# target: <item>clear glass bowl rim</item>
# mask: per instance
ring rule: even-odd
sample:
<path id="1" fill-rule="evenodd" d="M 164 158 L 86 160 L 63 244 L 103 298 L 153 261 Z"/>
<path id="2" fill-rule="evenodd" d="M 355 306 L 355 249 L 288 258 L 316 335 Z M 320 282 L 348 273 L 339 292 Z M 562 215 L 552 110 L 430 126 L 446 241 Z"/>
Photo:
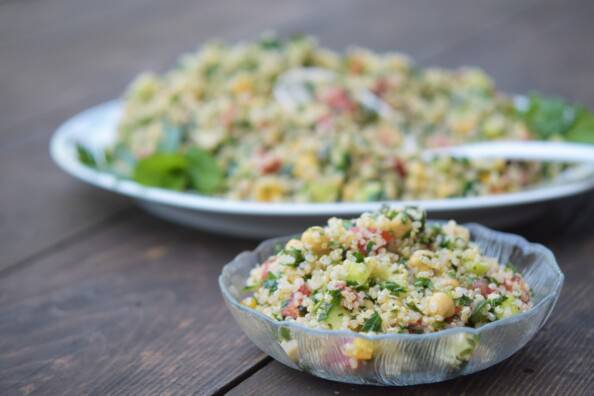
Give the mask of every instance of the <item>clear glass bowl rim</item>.
<path id="1" fill-rule="evenodd" d="M 496 237 L 505 239 L 505 243 L 521 246 L 525 250 L 530 250 L 539 255 L 541 260 L 556 276 L 555 284 L 547 294 L 536 304 L 527 311 L 486 324 L 478 328 L 466 327 L 451 328 L 431 333 L 417 334 L 395 333 L 362 333 L 349 330 L 330 330 L 309 327 L 290 320 L 278 321 L 240 303 L 228 289 L 224 283 L 224 279 L 226 274 L 234 264 L 243 259 L 245 255 L 257 255 L 260 251 L 271 243 L 285 241 L 295 236 L 286 236 L 264 240 L 253 251 L 245 251 L 236 256 L 233 260 L 224 266 L 218 280 L 221 291 L 226 301 L 239 310 L 249 315 L 254 316 L 276 327 L 294 328 L 309 333 L 323 336 L 338 337 L 357 337 L 370 340 L 384 340 L 388 339 L 417 341 L 435 339 L 459 333 L 478 335 L 492 328 L 504 327 L 511 324 L 522 321 L 529 316 L 533 311 L 538 310 L 550 300 L 554 300 L 549 313 L 543 320 L 542 325 L 546 322 L 554 307 L 555 301 L 559 296 L 564 280 L 564 276 L 552 252 L 542 244 L 529 242 L 525 238 L 515 234 L 492 230 L 479 224 L 474 223 L 462 224 L 470 230 L 472 234 L 485 239 Z M 442 221 L 430 221 L 429 224 L 436 224 L 443 223 Z"/>

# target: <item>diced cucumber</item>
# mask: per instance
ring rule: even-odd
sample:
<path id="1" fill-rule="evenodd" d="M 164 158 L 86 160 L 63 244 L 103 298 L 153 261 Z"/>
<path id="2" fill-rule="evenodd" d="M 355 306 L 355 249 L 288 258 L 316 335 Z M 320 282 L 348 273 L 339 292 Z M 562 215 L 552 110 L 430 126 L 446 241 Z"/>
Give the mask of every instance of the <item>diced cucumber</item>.
<path id="1" fill-rule="evenodd" d="M 348 282 L 355 282 L 360 285 L 365 285 L 371 273 L 370 268 L 364 263 L 358 263 L 348 262 L 345 264 L 346 268 L 346 276 L 345 280 Z"/>
<path id="2" fill-rule="evenodd" d="M 479 276 L 482 276 L 486 274 L 490 268 L 490 264 L 483 262 L 469 262 L 465 264 L 467 269 L 471 272 Z"/>
<path id="3" fill-rule="evenodd" d="M 340 180 L 334 178 L 330 180 L 324 180 L 314 181 L 309 184 L 307 188 L 308 195 L 313 202 L 334 202 L 338 199 Z"/>
<path id="4" fill-rule="evenodd" d="M 371 271 L 370 276 L 380 281 L 388 281 L 396 283 L 402 285 L 406 285 L 408 280 L 408 275 L 406 271 L 399 270 L 398 272 L 393 272 L 389 265 L 381 265 L 375 257 L 367 257 L 364 262 L 368 267 Z"/>
<path id="5" fill-rule="evenodd" d="M 379 200 L 383 197 L 384 193 L 383 187 L 381 183 L 376 181 L 371 181 L 364 185 L 363 188 L 356 193 L 355 198 L 358 201 L 375 201 Z"/>
<path id="6" fill-rule="evenodd" d="M 467 333 L 460 333 L 449 337 L 448 345 L 443 354 L 438 354 L 440 359 L 447 364 L 453 369 L 460 369 L 470 360 L 475 350 L 479 343 L 479 336 Z"/>
<path id="7" fill-rule="evenodd" d="M 343 326 L 343 322 L 344 318 L 348 317 L 349 312 L 342 306 L 338 305 L 333 307 L 330 311 L 326 320 L 328 326 L 332 329 L 341 329 Z"/>
<path id="8" fill-rule="evenodd" d="M 516 297 L 507 296 L 509 297 L 504 301 L 499 306 L 495 308 L 495 313 L 498 319 L 509 317 L 519 313 L 520 309 L 516 304 Z"/>

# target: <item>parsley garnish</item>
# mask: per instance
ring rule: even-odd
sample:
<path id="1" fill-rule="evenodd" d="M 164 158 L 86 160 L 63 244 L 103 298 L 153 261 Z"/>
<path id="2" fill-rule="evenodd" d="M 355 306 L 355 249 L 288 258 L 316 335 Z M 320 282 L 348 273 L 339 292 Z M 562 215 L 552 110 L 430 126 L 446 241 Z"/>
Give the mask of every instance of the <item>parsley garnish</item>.
<path id="1" fill-rule="evenodd" d="M 332 296 L 331 302 L 324 301 L 319 304 L 317 308 L 318 316 L 318 321 L 324 321 L 327 319 L 330 312 L 334 307 L 340 305 L 341 297 L 340 290 L 333 290 L 328 293 Z"/>
<path id="2" fill-rule="evenodd" d="M 465 306 L 467 306 L 471 304 L 473 300 L 469 297 L 465 295 L 462 296 L 454 300 L 456 305 Z"/>
<path id="3" fill-rule="evenodd" d="M 293 248 L 286 251 L 286 254 L 294 258 L 294 263 L 290 266 L 296 267 L 301 263 L 305 261 L 305 259 L 302 251 L 298 249 L 294 248 Z"/>
<path id="4" fill-rule="evenodd" d="M 430 279 L 428 278 L 417 278 L 414 283 L 414 286 L 420 288 L 424 288 L 424 289 L 428 288 L 432 288 L 432 283 Z"/>
<path id="5" fill-rule="evenodd" d="M 372 331 L 375 332 L 379 332 L 381 329 L 382 324 L 382 320 L 380 316 L 377 312 L 373 312 L 375 313 L 368 319 L 364 322 L 362 329 L 363 331 L 368 332 Z"/>
<path id="6" fill-rule="evenodd" d="M 394 282 L 388 281 L 386 281 L 380 284 L 380 288 L 389 290 L 390 292 L 394 294 L 398 294 L 406 292 L 406 288 Z"/>
<path id="7" fill-rule="evenodd" d="M 487 302 L 485 299 L 477 304 L 473 312 L 469 318 L 469 322 L 471 325 L 475 325 L 485 321 L 487 320 L 487 312 L 486 308 Z"/>
<path id="8" fill-rule="evenodd" d="M 375 242 L 371 241 L 369 241 L 366 246 L 366 252 L 369 256 L 369 254 L 372 250 L 375 244 Z"/>
<path id="9" fill-rule="evenodd" d="M 275 292 L 277 290 L 278 286 L 277 277 L 271 272 L 269 272 L 268 275 L 266 282 L 265 280 L 262 286 L 267 289 L 268 289 L 271 294 Z"/>

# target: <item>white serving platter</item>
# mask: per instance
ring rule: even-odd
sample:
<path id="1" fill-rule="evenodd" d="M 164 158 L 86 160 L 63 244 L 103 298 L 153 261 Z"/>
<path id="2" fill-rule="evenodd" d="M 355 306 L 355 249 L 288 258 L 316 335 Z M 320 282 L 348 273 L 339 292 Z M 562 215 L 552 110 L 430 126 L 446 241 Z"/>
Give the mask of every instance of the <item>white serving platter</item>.
<path id="1" fill-rule="evenodd" d="M 579 176 L 563 177 L 551 183 L 527 190 L 512 193 L 488 196 L 427 200 L 409 200 L 359 203 L 267 203 L 240 201 L 205 196 L 190 192 L 180 192 L 144 186 L 130 180 L 119 178 L 111 174 L 92 169 L 79 162 L 76 148 L 77 142 L 96 153 L 115 142 L 118 122 L 121 115 L 121 101 L 115 100 L 93 107 L 74 116 L 59 127 L 51 139 L 50 152 L 53 159 L 62 169 L 73 176 L 98 187 L 133 198 L 148 212 L 174 222 L 213 232 L 253 238 L 265 238 L 296 233 L 311 225 L 322 224 L 331 216 L 354 217 L 365 211 L 374 210 L 385 204 L 397 206 L 419 206 L 424 208 L 432 219 L 454 219 L 460 222 L 476 222 L 497 228 L 506 227 L 522 223 L 542 215 L 553 202 L 566 198 L 571 198 L 594 188 L 594 170 L 591 165 L 580 166 L 578 170 Z"/>

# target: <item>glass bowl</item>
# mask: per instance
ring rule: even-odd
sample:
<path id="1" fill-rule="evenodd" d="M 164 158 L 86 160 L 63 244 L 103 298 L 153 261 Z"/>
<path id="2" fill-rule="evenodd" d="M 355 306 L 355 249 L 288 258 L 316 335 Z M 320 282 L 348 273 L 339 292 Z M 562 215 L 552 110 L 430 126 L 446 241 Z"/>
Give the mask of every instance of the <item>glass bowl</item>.
<path id="1" fill-rule="evenodd" d="M 490 230 L 480 225 L 466 225 L 471 231 L 472 239 L 486 256 L 496 257 L 500 263 L 512 262 L 522 274 L 533 291 L 533 308 L 523 313 L 487 324 L 477 329 L 468 327 L 452 328 L 429 334 L 386 334 L 370 335 L 344 330 L 340 331 L 309 328 L 291 321 L 277 321 L 241 304 L 241 299 L 247 295 L 242 290 L 251 269 L 272 255 L 276 245 L 288 241 L 291 237 L 278 238 L 264 241 L 253 252 L 243 252 L 224 267 L 218 280 L 225 302 L 238 324 L 250 339 L 263 351 L 278 361 L 290 367 L 330 380 L 358 384 L 389 385 L 401 386 L 437 382 L 480 371 L 498 363 L 515 353 L 534 337 L 550 315 L 560 293 L 564 277 L 551 251 L 541 245 L 527 242 L 524 238 L 514 235 Z M 366 355 L 360 360 L 346 356 L 344 352 L 350 344 L 357 346 Z"/>

